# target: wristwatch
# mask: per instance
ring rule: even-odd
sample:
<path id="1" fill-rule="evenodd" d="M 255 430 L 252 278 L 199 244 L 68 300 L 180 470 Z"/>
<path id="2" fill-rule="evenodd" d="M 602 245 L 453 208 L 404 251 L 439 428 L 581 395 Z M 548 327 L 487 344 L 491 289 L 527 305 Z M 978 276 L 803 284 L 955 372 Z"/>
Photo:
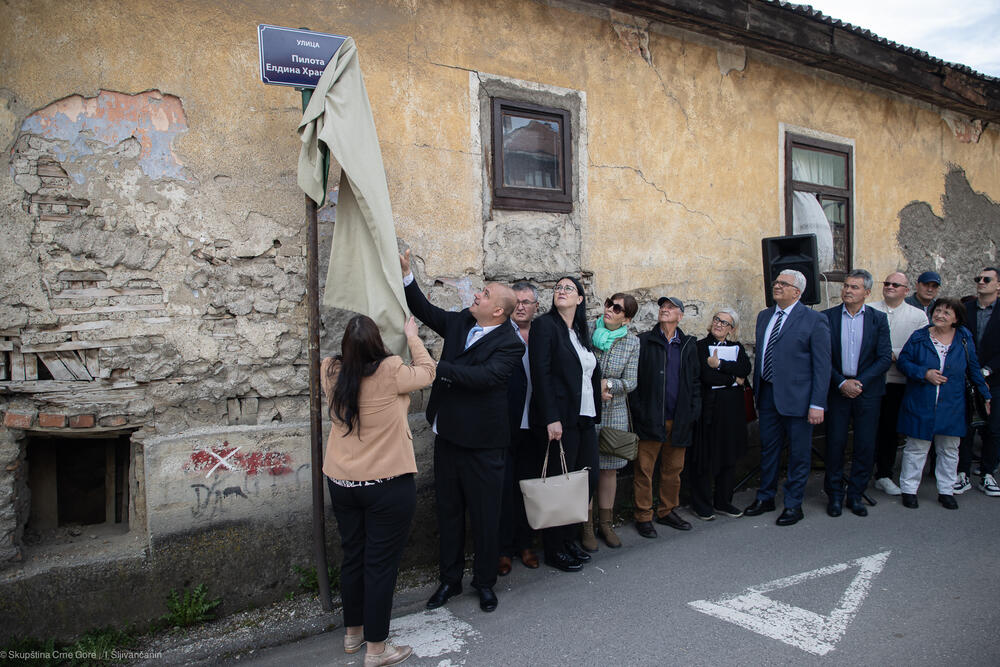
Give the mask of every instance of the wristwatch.
<path id="1" fill-rule="evenodd" d="M 988 377 L 992 374 L 992 370 L 991 368 L 987 366 L 983 366 L 982 368 L 981 366 L 982 373 L 984 377 Z"/>

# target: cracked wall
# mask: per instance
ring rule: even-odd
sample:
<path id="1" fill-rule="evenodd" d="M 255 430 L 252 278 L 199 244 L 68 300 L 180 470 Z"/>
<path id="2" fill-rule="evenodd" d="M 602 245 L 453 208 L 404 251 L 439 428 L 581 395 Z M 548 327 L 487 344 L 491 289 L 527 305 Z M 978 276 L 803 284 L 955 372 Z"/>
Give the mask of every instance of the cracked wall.
<path id="1" fill-rule="evenodd" d="M 944 193 L 940 199 L 942 215 L 938 217 L 928 202 L 911 202 L 899 212 L 900 225 L 898 235 L 899 245 L 908 263 L 910 283 L 915 285 L 917 276 L 925 270 L 936 270 L 943 279 L 941 295 L 959 297 L 975 293 L 973 279 L 984 266 L 996 266 L 999 260 L 997 243 L 1000 236 L 1000 204 L 985 193 L 975 191 L 969 183 L 966 172 L 954 165 L 946 175 L 944 181 Z"/>

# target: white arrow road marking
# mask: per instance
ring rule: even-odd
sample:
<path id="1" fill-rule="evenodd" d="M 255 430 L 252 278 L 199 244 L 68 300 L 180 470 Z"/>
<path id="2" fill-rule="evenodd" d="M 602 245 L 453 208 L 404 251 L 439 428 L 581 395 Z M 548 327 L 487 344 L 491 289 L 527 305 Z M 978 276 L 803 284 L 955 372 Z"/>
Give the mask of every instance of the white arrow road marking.
<path id="1" fill-rule="evenodd" d="M 833 650 L 869 593 L 873 577 L 881 572 L 891 550 L 869 556 L 772 581 L 749 588 L 740 594 L 711 601 L 703 600 L 688 602 L 689 606 L 701 612 L 735 624 L 757 633 L 780 641 L 813 654 L 822 656 Z M 838 573 L 856 567 L 860 569 L 840 598 L 838 605 L 827 616 L 766 597 L 766 593 L 796 585 L 817 578 Z"/>
<path id="2" fill-rule="evenodd" d="M 410 646 L 418 657 L 434 657 L 446 654 L 462 652 L 468 640 L 481 634 L 470 625 L 443 608 L 415 613 L 400 618 L 392 619 L 391 626 L 392 642 Z M 446 661 L 452 665 L 465 664 L 460 658 L 458 662 Z"/>

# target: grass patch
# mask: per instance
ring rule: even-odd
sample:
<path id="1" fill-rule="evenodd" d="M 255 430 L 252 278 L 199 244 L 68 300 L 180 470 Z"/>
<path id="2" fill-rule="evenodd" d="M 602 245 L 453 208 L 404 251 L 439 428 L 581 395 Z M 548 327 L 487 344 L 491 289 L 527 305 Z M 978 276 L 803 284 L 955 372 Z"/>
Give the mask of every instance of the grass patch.
<path id="1" fill-rule="evenodd" d="M 301 591 L 315 594 L 319 594 L 319 586 L 317 569 L 312 566 L 304 567 L 296 565 L 293 568 L 299 577 L 299 586 Z M 332 565 L 328 565 L 328 574 L 331 593 L 339 589 L 339 568 Z"/>
<path id="2" fill-rule="evenodd" d="M 200 584 L 192 590 L 185 588 L 181 595 L 175 589 L 171 590 L 167 600 L 168 613 L 161 617 L 161 621 L 169 627 L 186 627 L 214 619 L 213 610 L 221 604 L 221 599 L 209 599 L 205 584 Z"/>

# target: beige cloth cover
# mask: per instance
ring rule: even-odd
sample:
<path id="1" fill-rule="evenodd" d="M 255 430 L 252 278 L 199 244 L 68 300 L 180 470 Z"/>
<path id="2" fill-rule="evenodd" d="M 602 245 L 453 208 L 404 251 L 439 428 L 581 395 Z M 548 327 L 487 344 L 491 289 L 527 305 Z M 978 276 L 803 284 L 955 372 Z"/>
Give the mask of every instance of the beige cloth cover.
<path id="1" fill-rule="evenodd" d="M 394 222 L 378 139 L 354 41 L 348 37 L 327 65 L 307 106 L 298 129 L 302 143 L 298 168 L 298 183 L 302 190 L 319 205 L 324 196 L 324 170 L 320 144 L 325 145 L 342 169 L 330 259 L 323 304 L 365 314 L 377 322 L 389 351 L 409 359 L 409 354 L 402 328 L 408 313 L 402 284 Z"/>

